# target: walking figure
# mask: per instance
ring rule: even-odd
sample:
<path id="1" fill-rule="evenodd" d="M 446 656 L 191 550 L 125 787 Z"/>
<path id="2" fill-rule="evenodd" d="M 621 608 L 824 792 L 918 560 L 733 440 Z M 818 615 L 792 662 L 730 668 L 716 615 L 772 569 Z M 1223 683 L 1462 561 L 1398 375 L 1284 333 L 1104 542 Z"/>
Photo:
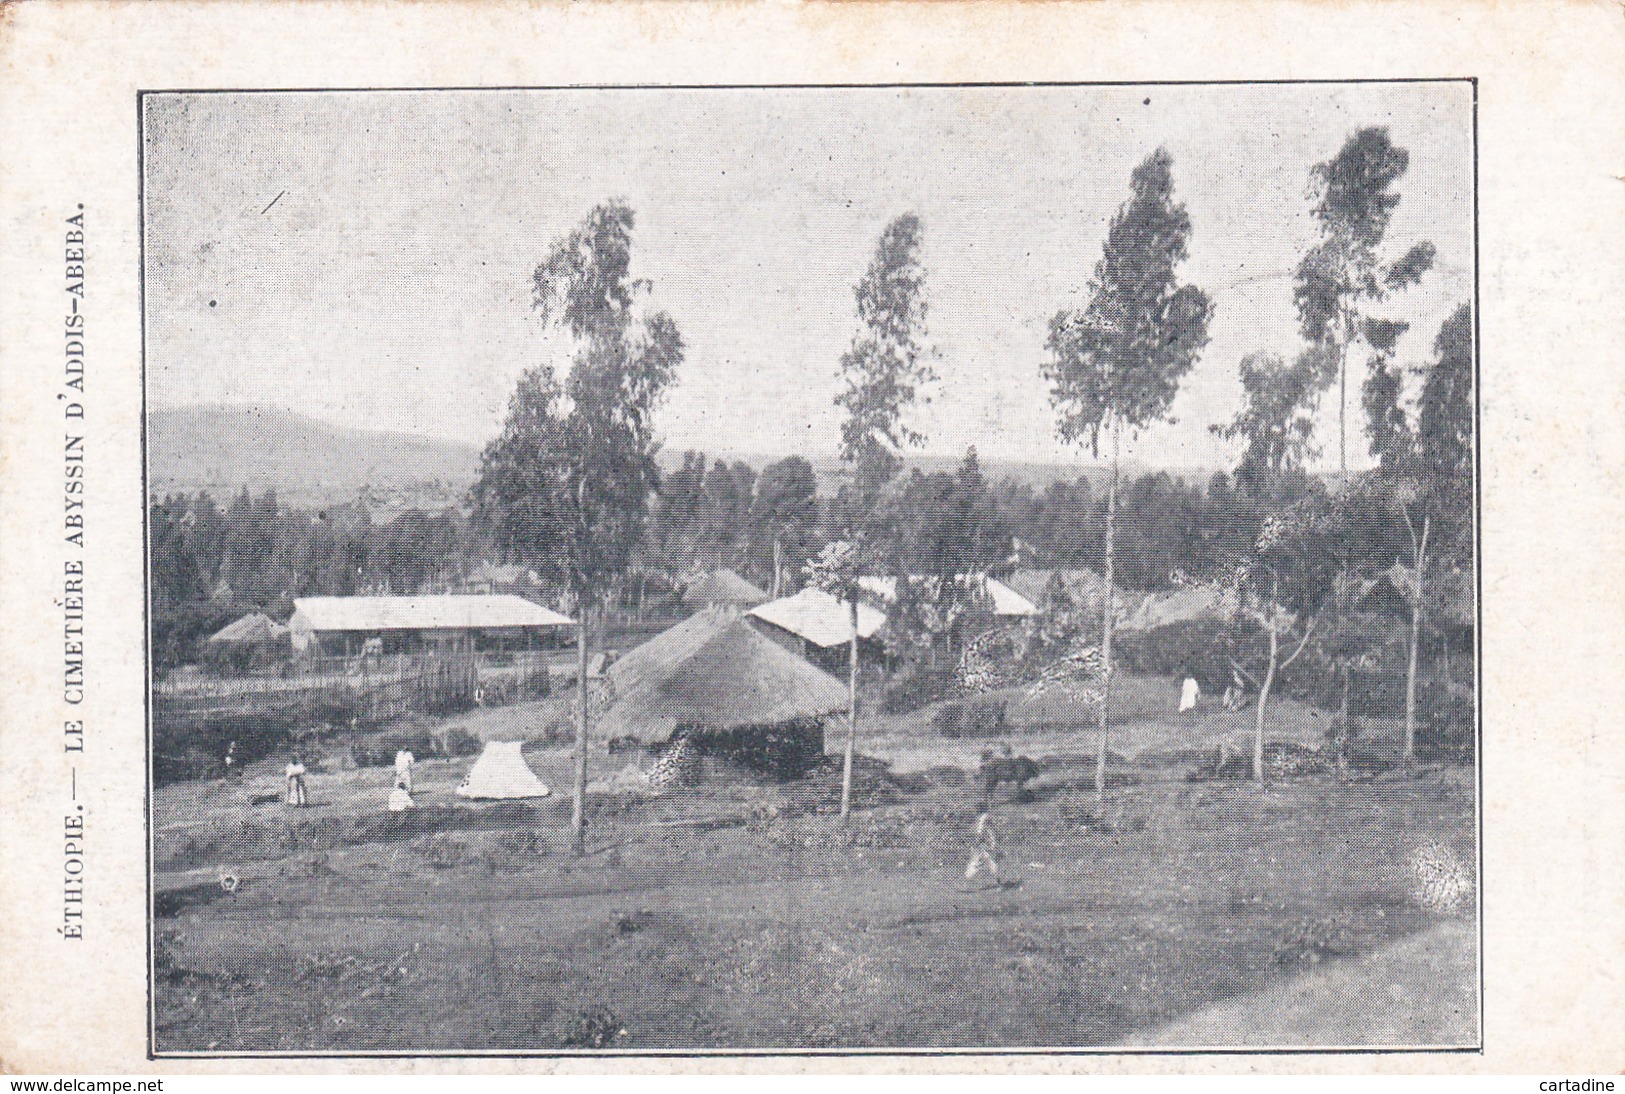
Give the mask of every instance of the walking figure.
<path id="1" fill-rule="evenodd" d="M 999 868 L 996 856 L 998 850 L 996 833 L 989 812 L 983 811 L 978 817 L 975 827 L 975 845 L 965 871 L 965 879 L 974 880 L 985 868 L 996 883 L 1000 882 Z"/>
<path id="2" fill-rule="evenodd" d="M 305 807 L 308 803 L 305 778 L 306 770 L 298 755 L 294 755 L 291 761 L 285 768 L 287 803 L 289 807 Z"/>
<path id="3" fill-rule="evenodd" d="M 228 745 L 224 758 L 224 769 L 225 777 L 229 780 L 232 776 L 242 774 L 236 762 L 236 743 L 233 739 Z"/>

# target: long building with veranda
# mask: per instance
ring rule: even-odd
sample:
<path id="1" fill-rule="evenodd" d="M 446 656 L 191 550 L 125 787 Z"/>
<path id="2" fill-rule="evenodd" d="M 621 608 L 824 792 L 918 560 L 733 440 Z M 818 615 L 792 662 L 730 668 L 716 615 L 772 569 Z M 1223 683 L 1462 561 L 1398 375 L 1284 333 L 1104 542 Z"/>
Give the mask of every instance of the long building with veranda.
<path id="1" fill-rule="evenodd" d="M 327 596 L 296 598 L 288 627 L 294 652 L 330 656 L 350 656 L 370 649 L 388 653 L 435 649 L 510 651 L 555 648 L 574 638 L 575 621 L 556 611 L 517 595 L 432 595 L 424 596 Z"/>

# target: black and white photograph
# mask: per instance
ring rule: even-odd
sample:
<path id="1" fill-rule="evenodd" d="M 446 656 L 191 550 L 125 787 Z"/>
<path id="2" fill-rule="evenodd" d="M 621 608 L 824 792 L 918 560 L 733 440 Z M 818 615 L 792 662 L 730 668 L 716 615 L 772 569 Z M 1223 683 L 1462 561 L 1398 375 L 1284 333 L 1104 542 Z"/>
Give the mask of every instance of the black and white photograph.
<path id="1" fill-rule="evenodd" d="M 1477 82 L 1459 80 L 141 91 L 138 112 L 146 596 L 149 1052 L 156 1057 L 1327 1052 L 1481 1050 Z"/>

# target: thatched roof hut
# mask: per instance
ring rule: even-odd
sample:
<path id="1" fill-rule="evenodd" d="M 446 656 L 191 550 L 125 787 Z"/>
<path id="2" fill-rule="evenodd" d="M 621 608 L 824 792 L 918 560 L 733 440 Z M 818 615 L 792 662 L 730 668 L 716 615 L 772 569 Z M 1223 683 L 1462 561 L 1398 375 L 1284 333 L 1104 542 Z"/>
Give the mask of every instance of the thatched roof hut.
<path id="1" fill-rule="evenodd" d="M 603 721 L 610 736 L 632 736 L 647 744 L 665 740 L 676 730 L 726 731 L 814 721 L 846 706 L 847 692 L 842 683 L 756 630 L 735 611 L 707 608 L 622 656 L 606 671 L 614 700 Z"/>
<path id="2" fill-rule="evenodd" d="M 771 600 L 771 595 L 731 570 L 720 569 L 700 577 L 688 586 L 682 597 L 684 605 L 695 609 L 713 607 L 736 607 L 747 609 Z"/>

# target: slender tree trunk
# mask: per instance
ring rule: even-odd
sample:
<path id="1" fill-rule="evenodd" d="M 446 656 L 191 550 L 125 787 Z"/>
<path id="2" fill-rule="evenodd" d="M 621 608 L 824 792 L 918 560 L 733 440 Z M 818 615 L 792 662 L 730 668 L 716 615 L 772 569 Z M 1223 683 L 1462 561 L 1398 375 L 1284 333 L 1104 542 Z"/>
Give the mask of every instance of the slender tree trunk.
<path id="1" fill-rule="evenodd" d="M 850 814 L 852 781 L 857 721 L 857 704 L 859 621 L 858 602 L 855 595 L 850 603 L 851 637 L 849 667 L 849 715 L 847 735 L 844 750 L 841 805 L 840 815 L 844 819 Z"/>
<path id="2" fill-rule="evenodd" d="M 1349 722 L 1350 668 L 1346 658 L 1340 666 L 1341 680 L 1341 696 L 1339 712 L 1339 739 L 1336 760 L 1339 777 L 1346 777 L 1348 773 L 1348 754 L 1352 739 L 1351 727 Z"/>
<path id="3" fill-rule="evenodd" d="M 1418 665 L 1418 647 L 1422 610 L 1419 604 L 1413 607 L 1408 659 L 1405 706 L 1405 728 L 1403 766 L 1407 770 L 1415 758 L 1416 703 L 1416 681 Z"/>
<path id="4" fill-rule="evenodd" d="M 782 538 L 779 534 L 774 535 L 773 546 L 774 570 L 772 585 L 772 595 L 775 600 L 781 597 L 783 565 Z"/>
<path id="5" fill-rule="evenodd" d="M 1259 693 L 1255 718 L 1255 731 L 1253 745 L 1253 775 L 1256 782 L 1262 785 L 1264 781 L 1263 758 L 1264 728 L 1267 703 L 1276 673 L 1279 650 L 1279 636 L 1276 629 L 1267 627 L 1269 640 L 1269 655 L 1267 671 Z"/>
<path id="6" fill-rule="evenodd" d="M 1115 609 L 1114 580 L 1115 521 L 1119 475 L 1119 428 L 1115 418 L 1111 424 L 1112 440 L 1112 470 L 1109 484 L 1105 546 L 1105 560 L 1102 637 L 1102 655 L 1105 677 L 1098 713 L 1099 742 L 1095 778 L 1097 801 L 1104 803 L 1109 735 L 1109 712 L 1113 671 L 1112 648 Z"/>
<path id="7" fill-rule="evenodd" d="M 583 598 L 579 606 L 577 651 L 578 655 L 578 706 L 576 723 L 575 774 L 572 814 L 572 833 L 574 854 L 578 857 L 585 856 L 585 799 L 587 760 L 588 714 L 589 689 L 588 684 L 588 645 L 587 606 Z"/>
<path id="8" fill-rule="evenodd" d="M 1406 769 L 1413 763 L 1415 755 L 1416 714 L 1416 687 L 1418 667 L 1418 653 L 1425 605 L 1425 577 L 1426 555 L 1430 530 L 1430 516 L 1424 516 L 1420 541 L 1415 556 L 1415 584 L 1408 658 L 1405 716 L 1405 739 L 1403 764 Z"/>
<path id="9" fill-rule="evenodd" d="M 1338 490 L 1340 492 L 1346 489 L 1348 484 L 1346 430 L 1347 404 L 1347 354 L 1346 345 L 1340 345 L 1339 375 L 1340 393 L 1339 416 L 1339 428 L 1340 470 Z"/>

